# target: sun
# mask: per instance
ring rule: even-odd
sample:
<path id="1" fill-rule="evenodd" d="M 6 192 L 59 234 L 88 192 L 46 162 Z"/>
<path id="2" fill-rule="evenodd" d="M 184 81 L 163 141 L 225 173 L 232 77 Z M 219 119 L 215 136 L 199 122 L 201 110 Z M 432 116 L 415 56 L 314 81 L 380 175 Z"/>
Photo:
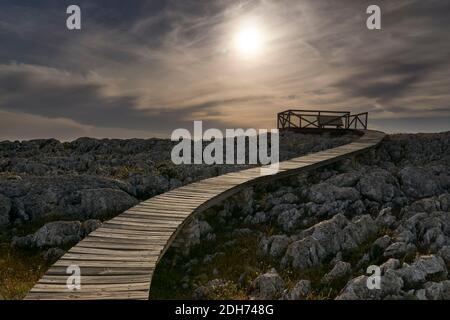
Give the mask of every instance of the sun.
<path id="1" fill-rule="evenodd" d="M 239 53 L 245 56 L 250 56 L 255 55 L 261 52 L 263 45 L 263 37 L 261 32 L 254 26 L 245 26 L 236 33 L 235 38 L 235 47 Z"/>

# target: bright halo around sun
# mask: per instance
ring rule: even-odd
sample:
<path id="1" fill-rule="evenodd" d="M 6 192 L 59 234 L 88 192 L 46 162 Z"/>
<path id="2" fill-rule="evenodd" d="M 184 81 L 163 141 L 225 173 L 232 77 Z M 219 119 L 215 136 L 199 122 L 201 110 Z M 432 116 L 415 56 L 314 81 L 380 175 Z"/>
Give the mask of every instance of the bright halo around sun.
<path id="1" fill-rule="evenodd" d="M 236 33 L 235 40 L 235 45 L 237 50 L 241 55 L 248 56 L 252 56 L 257 54 L 261 52 L 264 42 L 262 34 L 255 26 L 245 26 Z"/>

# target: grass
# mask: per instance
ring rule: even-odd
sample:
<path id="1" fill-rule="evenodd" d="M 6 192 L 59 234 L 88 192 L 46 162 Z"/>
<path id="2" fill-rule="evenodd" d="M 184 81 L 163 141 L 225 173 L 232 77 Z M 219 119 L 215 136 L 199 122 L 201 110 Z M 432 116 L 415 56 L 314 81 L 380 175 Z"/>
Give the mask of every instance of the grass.
<path id="1" fill-rule="evenodd" d="M 4 299 L 22 299 L 49 267 L 42 258 L 40 251 L 33 251 L 13 249 L 8 245 L 4 244 L 0 246 L 0 296 Z"/>

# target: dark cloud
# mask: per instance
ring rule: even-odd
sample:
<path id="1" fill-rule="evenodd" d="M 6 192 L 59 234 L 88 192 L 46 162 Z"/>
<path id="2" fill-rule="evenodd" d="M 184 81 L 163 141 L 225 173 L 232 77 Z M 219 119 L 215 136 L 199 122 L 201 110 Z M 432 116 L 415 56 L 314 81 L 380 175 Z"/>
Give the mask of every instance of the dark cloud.
<path id="1" fill-rule="evenodd" d="M 349 91 L 352 96 L 366 97 L 371 98 L 377 98 L 381 102 L 388 102 L 393 99 L 399 97 L 408 92 L 412 85 L 424 78 L 428 72 L 439 66 L 439 62 L 429 63 L 406 63 L 400 60 L 385 60 L 380 62 L 375 66 L 366 66 L 364 71 L 346 78 L 338 83 L 337 86 L 344 90 Z"/>

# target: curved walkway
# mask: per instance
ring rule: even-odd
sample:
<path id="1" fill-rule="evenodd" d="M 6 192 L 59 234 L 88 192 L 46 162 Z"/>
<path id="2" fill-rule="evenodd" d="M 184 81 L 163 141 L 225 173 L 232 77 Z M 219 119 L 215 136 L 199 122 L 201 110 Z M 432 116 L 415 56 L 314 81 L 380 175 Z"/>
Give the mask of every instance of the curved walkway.
<path id="1" fill-rule="evenodd" d="M 203 211 L 247 187 L 258 183 L 271 181 L 315 169 L 359 153 L 363 153 L 381 142 L 385 134 L 377 131 L 365 130 L 360 138 L 349 144 L 280 162 L 278 174 L 262 176 L 259 168 L 252 168 L 207 179 L 175 189 L 142 202 L 103 224 L 72 248 L 52 266 L 31 290 L 25 299 L 86 299 L 148 299 L 152 277 L 156 265 L 181 229 L 195 214 Z M 81 272 L 81 289 L 72 291 L 68 289 L 66 283 L 70 275 L 66 271 L 70 265 L 79 265 Z"/>

